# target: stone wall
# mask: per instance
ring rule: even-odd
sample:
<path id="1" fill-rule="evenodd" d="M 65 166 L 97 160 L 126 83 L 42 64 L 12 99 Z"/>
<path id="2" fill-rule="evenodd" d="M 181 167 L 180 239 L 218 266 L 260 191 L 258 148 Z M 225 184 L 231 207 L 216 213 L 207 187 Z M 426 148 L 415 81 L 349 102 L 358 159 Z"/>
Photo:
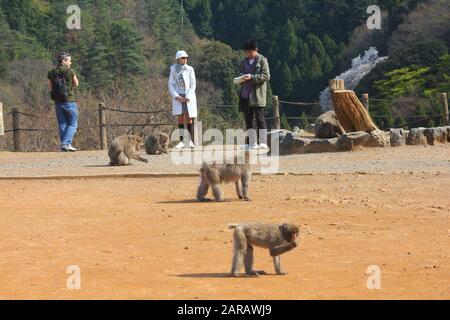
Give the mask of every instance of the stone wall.
<path id="1" fill-rule="evenodd" d="M 409 131 L 402 129 L 392 129 L 389 131 L 376 130 L 369 133 L 361 132 L 346 133 L 338 138 L 330 139 L 319 139 L 302 135 L 302 132 L 292 132 L 285 130 L 270 132 L 268 141 L 271 141 L 273 135 L 278 135 L 280 146 L 280 155 L 315 153 L 351 151 L 358 147 L 396 147 L 406 145 L 432 145 L 446 143 L 450 143 L 450 126 L 445 127 L 429 128 L 414 128 Z"/>

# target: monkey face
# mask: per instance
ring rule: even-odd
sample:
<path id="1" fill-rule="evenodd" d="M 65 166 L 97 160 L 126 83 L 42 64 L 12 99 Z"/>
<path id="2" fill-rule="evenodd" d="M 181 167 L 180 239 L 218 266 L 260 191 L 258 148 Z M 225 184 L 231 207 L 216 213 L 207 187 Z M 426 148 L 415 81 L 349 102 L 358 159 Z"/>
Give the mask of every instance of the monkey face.
<path id="1" fill-rule="evenodd" d="M 295 242 L 297 239 L 299 235 L 300 230 L 299 229 L 296 225 L 292 224 L 286 223 L 282 225 L 283 233 L 288 242 Z"/>
<path id="2" fill-rule="evenodd" d="M 167 149 L 170 143 L 170 139 L 168 135 L 166 134 L 160 134 L 159 141 L 160 145 L 163 147 Z"/>

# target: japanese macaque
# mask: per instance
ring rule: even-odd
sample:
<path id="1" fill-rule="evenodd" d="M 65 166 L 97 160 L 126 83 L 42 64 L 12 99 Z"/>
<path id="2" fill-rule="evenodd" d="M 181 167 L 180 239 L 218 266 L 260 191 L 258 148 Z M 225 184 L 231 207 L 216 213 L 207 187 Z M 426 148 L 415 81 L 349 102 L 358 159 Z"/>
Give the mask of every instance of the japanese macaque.
<path id="1" fill-rule="evenodd" d="M 329 139 L 339 137 L 346 132 L 340 123 L 335 111 L 328 111 L 323 114 L 316 120 L 314 128 L 316 138 L 325 139 Z"/>
<path id="2" fill-rule="evenodd" d="M 270 254 L 273 259 L 275 270 L 277 275 L 284 275 L 288 274 L 282 271 L 281 266 L 280 255 L 281 255 L 297 247 L 297 240 L 300 230 L 296 225 L 289 223 L 284 223 L 279 225 L 275 224 L 265 224 L 254 222 L 252 223 L 232 224 L 228 225 L 229 229 L 234 229 L 234 254 L 232 264 L 231 275 L 235 277 L 240 277 L 239 271 L 245 264 L 245 276 L 257 276 L 267 274 L 265 271 L 255 271 L 253 268 L 254 259 L 253 252 L 253 246 L 269 249 Z"/>
<path id="3" fill-rule="evenodd" d="M 154 133 L 149 135 L 148 135 L 145 140 L 145 150 L 147 154 L 152 155 L 159 155 L 164 153 L 167 154 L 168 152 L 168 148 L 170 144 L 170 136 L 164 133 Z"/>
<path id="4" fill-rule="evenodd" d="M 140 137 L 132 135 L 124 135 L 114 139 L 109 148 L 110 166 L 124 166 L 130 164 L 131 158 L 145 163 L 149 162 L 146 159 L 140 156 L 140 147 L 144 144 L 144 140 Z"/>
<path id="5" fill-rule="evenodd" d="M 234 182 L 236 186 L 236 191 L 240 200 L 251 201 L 248 195 L 249 184 L 252 175 L 249 160 L 248 152 L 246 152 L 245 161 L 241 164 L 238 163 L 240 158 L 236 157 L 233 164 L 224 164 L 220 165 L 215 163 L 209 164 L 204 163 L 200 171 L 200 185 L 197 192 L 197 201 L 210 201 L 206 197 L 210 186 L 216 202 L 225 202 L 225 196 L 222 187 L 222 183 L 227 183 Z"/>

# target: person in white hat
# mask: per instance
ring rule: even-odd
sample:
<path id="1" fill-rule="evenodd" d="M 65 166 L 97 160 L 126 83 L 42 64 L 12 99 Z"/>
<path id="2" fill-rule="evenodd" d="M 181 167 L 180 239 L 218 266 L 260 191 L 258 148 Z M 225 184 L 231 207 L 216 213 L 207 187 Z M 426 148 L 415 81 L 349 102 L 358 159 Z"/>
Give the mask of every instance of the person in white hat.
<path id="1" fill-rule="evenodd" d="M 194 68 L 188 65 L 188 54 L 184 51 L 178 51 L 176 54 L 176 63 L 170 67 L 170 75 L 168 84 L 170 93 L 172 97 L 172 103 L 173 115 L 178 117 L 178 129 L 183 130 L 186 124 L 189 134 L 189 142 L 184 139 L 187 134 L 181 135 L 179 144 L 175 148 L 179 149 L 187 147 L 190 148 L 195 148 L 193 141 L 193 119 L 197 117 L 196 81 L 196 78 Z"/>

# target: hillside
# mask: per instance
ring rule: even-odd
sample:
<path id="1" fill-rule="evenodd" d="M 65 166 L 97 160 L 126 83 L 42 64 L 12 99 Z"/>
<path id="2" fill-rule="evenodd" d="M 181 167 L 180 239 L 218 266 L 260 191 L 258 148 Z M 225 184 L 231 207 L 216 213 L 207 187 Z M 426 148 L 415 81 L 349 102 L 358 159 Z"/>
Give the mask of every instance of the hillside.
<path id="1" fill-rule="evenodd" d="M 199 98 L 202 103 L 233 104 L 237 102 L 236 89 L 231 82 L 237 71 L 242 43 L 250 37 L 259 40 L 262 53 L 269 58 L 272 74 L 270 91 L 286 100 L 303 101 L 317 101 L 319 93 L 327 84 L 328 80 L 350 67 L 351 59 L 371 46 L 375 46 L 390 59 L 366 77 L 358 88 L 358 92 L 369 92 L 373 98 L 421 97 L 434 98 L 439 91 L 448 91 L 449 2 L 444 0 L 407 0 L 403 1 L 383 0 L 327 0 L 323 1 L 307 0 L 184 0 L 182 8 L 179 0 L 78 0 L 82 16 L 82 30 L 69 31 L 66 27 L 66 10 L 71 1 L 49 0 L 0 0 L 0 98 L 6 106 L 17 106 L 42 110 L 50 108 L 45 76 L 57 52 L 68 49 L 73 55 L 76 69 L 81 78 L 80 99 L 84 104 L 93 107 L 100 101 L 107 101 L 115 105 L 125 104 L 130 108 L 146 108 L 169 104 L 165 84 L 168 68 L 177 49 L 184 48 L 191 54 L 191 64 L 195 66 L 199 80 Z M 368 31 L 365 26 L 367 6 L 377 3 L 383 11 L 383 30 Z M 375 115 L 390 113 L 389 106 L 379 104 L 372 109 Z M 286 115 L 300 116 L 304 110 L 286 108 Z M 422 106 L 410 112 L 421 114 L 431 111 Z M 239 118 L 236 110 L 230 110 L 227 115 L 233 119 Z M 210 119 L 217 117 L 214 113 L 205 112 L 203 116 Z M 383 125 L 395 121 L 389 117 L 381 120 Z M 413 84 L 404 79 L 414 77 Z M 395 122 L 404 121 L 398 117 Z"/>

